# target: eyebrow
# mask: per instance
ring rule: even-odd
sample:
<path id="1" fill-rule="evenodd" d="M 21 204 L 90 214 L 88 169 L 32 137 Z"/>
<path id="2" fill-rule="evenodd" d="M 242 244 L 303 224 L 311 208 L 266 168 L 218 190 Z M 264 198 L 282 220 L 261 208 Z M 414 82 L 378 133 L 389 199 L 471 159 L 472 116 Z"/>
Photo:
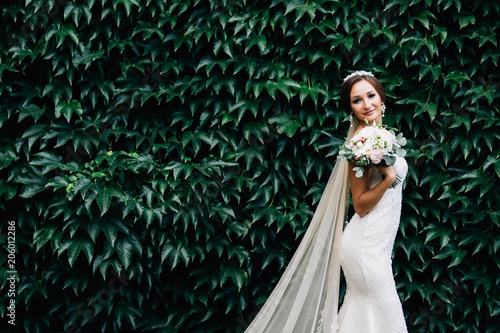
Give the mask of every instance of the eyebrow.
<path id="1" fill-rule="evenodd" d="M 352 97 L 351 96 L 351 100 L 355 98 L 360 97 L 360 95 L 356 95 Z M 367 92 L 365 93 L 368 94 L 373 92 L 375 91 L 371 90 Z"/>

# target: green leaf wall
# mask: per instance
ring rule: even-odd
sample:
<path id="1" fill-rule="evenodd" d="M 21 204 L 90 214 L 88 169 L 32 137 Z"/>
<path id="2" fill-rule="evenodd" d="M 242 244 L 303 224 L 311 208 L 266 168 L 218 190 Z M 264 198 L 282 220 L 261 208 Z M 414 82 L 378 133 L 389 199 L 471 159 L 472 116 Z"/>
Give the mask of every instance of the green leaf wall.
<path id="1" fill-rule="evenodd" d="M 401 225 L 394 251 L 394 272 L 410 332 L 500 332 L 499 133 L 500 78 L 498 74 L 500 7 L 497 1 L 415 0 L 411 1 L 151 0 L 19 0 L 0 4 L 2 34 L 0 38 L 0 196 L 2 252 L 7 254 L 7 220 L 16 222 L 17 329 L 34 332 L 242 332 L 275 285 L 304 233 L 335 161 L 335 156 L 348 128 L 348 118 L 338 105 L 341 79 L 353 70 L 371 70 L 384 84 L 388 94 L 386 122 L 404 132 L 408 140 L 409 175 L 405 186 Z M 7 255 L 0 255 L 2 331 L 7 328 Z"/>

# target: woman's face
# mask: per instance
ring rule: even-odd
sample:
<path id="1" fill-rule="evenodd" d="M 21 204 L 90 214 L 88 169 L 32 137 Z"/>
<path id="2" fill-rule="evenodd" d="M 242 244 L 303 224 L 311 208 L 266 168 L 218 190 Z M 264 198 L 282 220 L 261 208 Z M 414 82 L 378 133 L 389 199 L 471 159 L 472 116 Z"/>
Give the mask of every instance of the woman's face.
<path id="1" fill-rule="evenodd" d="M 382 101 L 380 96 L 371 83 L 366 80 L 362 80 L 353 85 L 350 94 L 350 100 L 351 110 L 361 123 L 365 121 L 365 118 L 371 125 L 375 120 L 378 122 L 382 122 L 382 116 L 381 107 Z"/>

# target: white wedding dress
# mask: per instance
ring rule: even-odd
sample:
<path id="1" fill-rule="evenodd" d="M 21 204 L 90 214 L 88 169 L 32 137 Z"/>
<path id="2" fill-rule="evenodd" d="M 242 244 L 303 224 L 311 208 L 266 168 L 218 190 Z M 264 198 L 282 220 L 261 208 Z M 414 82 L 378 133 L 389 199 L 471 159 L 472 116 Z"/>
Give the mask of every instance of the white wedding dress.
<path id="1" fill-rule="evenodd" d="M 402 183 L 388 189 L 377 205 L 364 218 L 355 214 L 343 232 L 343 227 L 347 203 L 349 166 L 346 160 L 338 158 L 307 231 L 281 278 L 266 302 L 246 329 L 244 333 L 394 333 L 407 331 L 401 304 L 396 291 L 392 270 L 391 254 L 400 219 L 402 196 Z M 338 311 L 341 264 L 344 271 L 348 286 L 342 309 Z M 396 163 L 396 173 L 403 181 L 407 172 L 407 165 L 404 159 L 398 157 Z M 373 170 L 370 186 L 374 186 L 382 180 L 377 170 Z M 348 138 L 352 137 L 356 124 L 349 131 Z"/>
<path id="2" fill-rule="evenodd" d="M 386 333 L 407 332 L 401 303 L 397 293 L 392 270 L 392 251 L 400 220 L 402 197 L 402 182 L 393 188 L 389 188 L 382 198 L 372 210 L 363 217 L 355 214 L 345 228 L 342 239 L 341 263 L 347 283 L 347 289 L 343 304 L 338 315 L 338 331 L 334 330 L 332 332 L 345 333 Z M 400 179 L 404 179 L 407 172 L 407 165 L 405 159 L 398 157 L 395 165 L 397 174 Z M 375 186 L 383 179 L 377 169 L 373 168 L 370 183 L 370 189 Z"/>

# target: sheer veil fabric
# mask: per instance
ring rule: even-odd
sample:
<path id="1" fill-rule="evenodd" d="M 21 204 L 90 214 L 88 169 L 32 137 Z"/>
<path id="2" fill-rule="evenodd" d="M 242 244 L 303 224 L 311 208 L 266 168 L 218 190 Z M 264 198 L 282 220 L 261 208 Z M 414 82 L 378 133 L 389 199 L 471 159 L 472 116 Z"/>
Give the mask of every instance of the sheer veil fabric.
<path id="1" fill-rule="evenodd" d="M 348 175 L 348 161 L 338 158 L 309 226 L 293 257 L 275 288 L 266 302 L 245 332 L 252 333 L 336 333 L 340 277 L 340 258 L 342 234 L 346 211 L 349 188 Z M 348 133 L 348 138 L 352 137 L 358 125 L 356 117 Z"/>

